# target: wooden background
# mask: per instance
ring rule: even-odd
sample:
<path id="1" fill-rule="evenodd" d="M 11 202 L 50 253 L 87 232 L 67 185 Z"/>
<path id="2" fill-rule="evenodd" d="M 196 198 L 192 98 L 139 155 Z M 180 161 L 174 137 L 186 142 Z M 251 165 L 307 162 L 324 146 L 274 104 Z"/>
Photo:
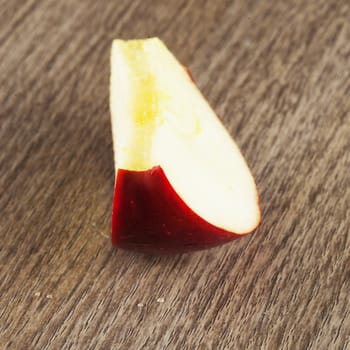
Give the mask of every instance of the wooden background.
<path id="1" fill-rule="evenodd" d="M 113 0 L 0 0 L 0 349 L 137 349 L 215 349 L 350 349 L 350 3 L 346 0 L 247 1 L 207 0 L 145 1 Z M 218 248 L 188 255 L 157 257 L 112 249 L 109 238 L 114 176 L 108 98 L 110 44 L 113 38 L 138 38 L 160 36 L 181 61 L 190 67 L 197 82 L 240 146 L 256 178 L 261 196 L 263 223 L 255 234 Z"/>

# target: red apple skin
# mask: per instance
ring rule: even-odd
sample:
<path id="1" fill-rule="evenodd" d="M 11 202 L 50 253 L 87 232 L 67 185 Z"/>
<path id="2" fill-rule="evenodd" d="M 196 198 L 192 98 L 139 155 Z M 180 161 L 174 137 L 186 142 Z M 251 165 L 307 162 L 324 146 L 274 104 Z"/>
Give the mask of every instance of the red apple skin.
<path id="1" fill-rule="evenodd" d="M 112 244 L 117 247 L 132 250 L 156 253 L 181 253 L 210 248 L 233 240 L 242 236 L 221 229 L 205 221 L 188 207 L 175 191 L 160 166 L 156 166 L 149 170 L 143 171 L 134 171 L 118 169 L 117 174 L 113 207 L 112 224 Z"/>
<path id="2" fill-rule="evenodd" d="M 191 81 L 196 84 L 194 78 L 190 69 L 186 66 L 184 66 L 184 68 L 188 75 Z"/>

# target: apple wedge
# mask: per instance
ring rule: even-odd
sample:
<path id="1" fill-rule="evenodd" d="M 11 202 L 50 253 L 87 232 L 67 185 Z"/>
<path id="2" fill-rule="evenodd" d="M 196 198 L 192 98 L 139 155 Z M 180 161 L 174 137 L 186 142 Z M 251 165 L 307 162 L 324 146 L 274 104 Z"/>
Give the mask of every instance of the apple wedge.
<path id="1" fill-rule="evenodd" d="M 258 194 L 254 180 L 244 159 L 235 143 L 194 83 L 187 71 L 157 37 L 143 40 L 115 40 L 112 45 L 111 64 L 111 85 L 110 98 L 112 129 L 116 172 L 112 224 L 112 245 L 122 248 L 156 252 L 177 253 L 208 248 L 227 242 L 253 231 L 260 222 Z"/>

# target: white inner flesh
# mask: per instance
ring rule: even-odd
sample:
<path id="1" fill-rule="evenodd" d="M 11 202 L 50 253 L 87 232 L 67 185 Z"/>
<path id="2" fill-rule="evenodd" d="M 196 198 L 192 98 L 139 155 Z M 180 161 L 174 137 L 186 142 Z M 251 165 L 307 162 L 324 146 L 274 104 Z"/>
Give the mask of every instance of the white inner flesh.
<path id="1" fill-rule="evenodd" d="M 112 50 L 111 98 L 112 125 L 116 168 L 139 171 L 149 169 L 156 165 L 160 165 L 176 192 L 191 209 L 205 220 L 218 227 L 240 234 L 252 231 L 259 224 L 260 216 L 256 187 L 253 178 L 245 161 L 233 140 L 181 65 L 158 38 L 139 41 L 128 41 L 114 40 Z"/>

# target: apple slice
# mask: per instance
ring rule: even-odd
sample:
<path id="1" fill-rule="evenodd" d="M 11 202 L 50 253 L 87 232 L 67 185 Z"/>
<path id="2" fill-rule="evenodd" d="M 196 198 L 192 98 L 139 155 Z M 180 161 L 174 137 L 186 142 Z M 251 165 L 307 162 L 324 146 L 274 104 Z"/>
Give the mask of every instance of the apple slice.
<path id="1" fill-rule="evenodd" d="M 230 241 L 254 230 L 260 222 L 260 214 L 257 190 L 252 176 L 247 165 L 238 148 L 185 69 L 158 38 L 141 40 L 115 40 L 112 45 L 111 66 L 111 93 L 110 97 L 116 177 L 112 224 L 112 244 L 121 248 L 160 252 L 182 252 L 208 248 Z"/>

